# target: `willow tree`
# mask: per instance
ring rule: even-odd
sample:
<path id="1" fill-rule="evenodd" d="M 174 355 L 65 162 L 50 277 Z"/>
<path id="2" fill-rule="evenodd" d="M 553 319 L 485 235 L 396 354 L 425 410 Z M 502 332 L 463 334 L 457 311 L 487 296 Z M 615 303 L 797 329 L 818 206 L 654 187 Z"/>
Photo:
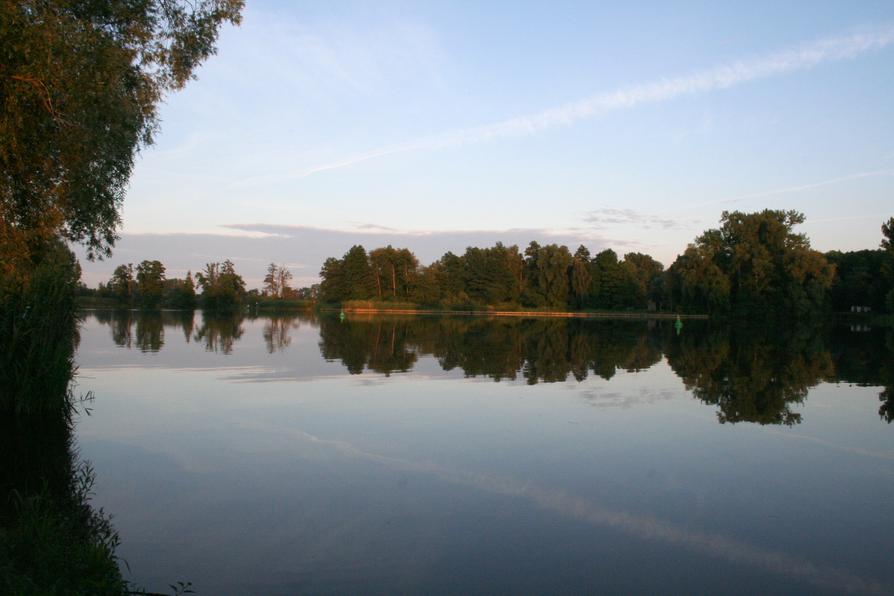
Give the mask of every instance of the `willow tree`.
<path id="1" fill-rule="evenodd" d="M 27 275 L 28 263 L 39 259 L 47 241 L 58 237 L 85 245 L 89 258 L 108 256 L 116 239 L 126 187 L 139 149 L 151 143 L 158 126 L 157 106 L 167 92 L 181 89 L 193 76 L 197 65 L 214 52 L 218 31 L 223 22 L 239 23 L 243 0 L 109 0 L 101 2 L 70 0 L 1 0 L 0 5 L 0 239 L 0 257 L 5 273 Z"/>

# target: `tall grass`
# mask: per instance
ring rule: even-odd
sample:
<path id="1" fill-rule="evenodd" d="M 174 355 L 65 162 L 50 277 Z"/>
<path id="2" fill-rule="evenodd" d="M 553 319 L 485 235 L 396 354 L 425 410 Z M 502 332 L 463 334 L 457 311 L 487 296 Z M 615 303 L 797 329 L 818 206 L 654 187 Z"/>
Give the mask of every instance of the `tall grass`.
<path id="1" fill-rule="evenodd" d="M 77 311 L 75 294 L 80 274 L 80 270 L 73 254 L 60 243 L 52 245 L 44 250 L 43 257 L 28 276 L 4 277 L 0 282 L 0 415 L 17 417 L 71 416 L 72 404 L 69 388 L 74 369 L 73 354 L 77 339 Z"/>
<path id="2" fill-rule="evenodd" d="M 33 268 L 0 276 L 0 594 L 126 594 L 127 584 L 121 577 L 115 552 L 119 540 L 107 516 L 88 504 L 94 475 L 88 464 L 79 461 L 72 443 L 72 416 L 77 403 L 71 389 L 74 372 L 74 352 L 78 341 L 76 293 L 80 270 L 74 255 L 60 242 L 53 242 L 33 254 Z"/>

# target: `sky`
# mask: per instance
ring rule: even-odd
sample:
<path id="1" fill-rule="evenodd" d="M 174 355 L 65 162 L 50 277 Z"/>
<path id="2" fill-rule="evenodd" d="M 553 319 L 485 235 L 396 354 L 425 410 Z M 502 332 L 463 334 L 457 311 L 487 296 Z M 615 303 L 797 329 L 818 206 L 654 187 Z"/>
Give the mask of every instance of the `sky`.
<path id="1" fill-rule="evenodd" d="M 894 211 L 894 2 L 873 2 L 624 3 L 612 7 L 586 2 L 248 2 L 241 26 L 222 29 L 217 52 L 184 90 L 165 98 L 155 144 L 140 151 L 122 213 L 123 227 L 112 258 L 82 265 L 88 286 L 106 280 L 118 264 L 158 258 L 173 278 L 229 257 L 252 288 L 259 286 L 268 262 L 286 263 L 299 286 L 314 283 L 324 258 L 342 255 L 352 244 L 407 246 L 427 265 L 448 250 L 461 254 L 468 245 L 547 243 L 650 254 L 667 265 L 703 230 L 717 226 L 723 210 L 797 209 L 807 217 L 800 229 L 818 250 L 877 248 L 881 225 Z"/>

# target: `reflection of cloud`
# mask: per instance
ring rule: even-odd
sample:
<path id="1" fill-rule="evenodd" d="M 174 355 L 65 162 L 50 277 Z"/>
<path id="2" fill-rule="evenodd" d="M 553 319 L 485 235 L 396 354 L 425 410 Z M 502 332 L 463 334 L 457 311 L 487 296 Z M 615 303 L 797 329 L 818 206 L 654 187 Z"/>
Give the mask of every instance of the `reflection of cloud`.
<path id="1" fill-rule="evenodd" d="M 597 408 L 615 408 L 626 409 L 636 406 L 652 404 L 662 401 L 673 399 L 675 397 L 673 392 L 667 390 L 655 391 L 649 390 L 643 387 L 638 396 L 629 393 L 609 392 L 602 392 L 595 389 L 580 391 L 579 395 L 590 405 Z"/>
<path id="2" fill-rule="evenodd" d="M 761 427 L 763 431 L 787 438 L 792 439 L 810 442 L 831 449 L 845 452 L 856 455 L 882 459 L 894 460 L 894 452 L 890 451 L 874 451 L 861 448 L 837 444 L 817 437 L 789 432 L 783 432 L 770 428 L 765 428 Z"/>
<path id="3" fill-rule="evenodd" d="M 345 441 L 323 439 L 303 431 L 261 424 L 243 424 L 244 428 L 269 434 L 278 434 L 337 451 L 343 455 L 377 463 L 401 471 L 432 475 L 445 482 L 473 488 L 493 494 L 521 498 L 539 507 L 594 526 L 613 528 L 644 540 L 661 542 L 684 547 L 701 554 L 739 564 L 751 565 L 823 588 L 839 592 L 874 594 L 886 593 L 885 586 L 872 579 L 863 578 L 844 570 L 822 565 L 777 551 L 767 550 L 722 535 L 691 531 L 679 526 L 653 518 L 609 509 L 589 500 L 574 496 L 563 491 L 517 480 L 513 478 L 451 469 L 433 462 L 420 462 L 378 454 L 360 449 Z"/>

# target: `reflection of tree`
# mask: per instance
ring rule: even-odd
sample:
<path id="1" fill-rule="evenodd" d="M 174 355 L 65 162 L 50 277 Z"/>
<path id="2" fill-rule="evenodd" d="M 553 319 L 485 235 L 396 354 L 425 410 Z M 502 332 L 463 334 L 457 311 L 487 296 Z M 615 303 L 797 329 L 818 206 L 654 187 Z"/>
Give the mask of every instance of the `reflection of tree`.
<path id="1" fill-rule="evenodd" d="M 879 409 L 879 416 L 889 424 L 894 420 L 894 387 L 887 387 L 880 393 L 879 398 L 882 403 Z"/>
<path id="2" fill-rule="evenodd" d="M 735 330 L 710 330 L 703 334 L 684 334 L 679 337 L 669 336 L 666 347 L 668 362 L 696 397 L 706 403 L 719 406 L 718 418 L 721 423 L 749 422 L 792 425 L 801 422 L 800 414 L 792 412 L 791 405 L 803 402 L 810 387 L 831 376 L 834 370 L 832 358 L 818 335 L 810 333 L 790 333 L 774 329 L 755 332 Z"/>
<path id="3" fill-rule="evenodd" d="M 220 352 L 224 354 L 231 354 L 236 341 L 240 339 L 244 332 L 242 325 L 243 316 L 239 313 L 219 313 L 202 311 L 202 323 L 195 333 L 195 340 L 204 343 L 206 351 Z"/>
<path id="4" fill-rule="evenodd" d="M 525 361 L 523 369 L 523 375 L 529 384 L 535 384 L 539 381 L 548 382 L 561 382 L 566 380 L 572 368 L 568 346 L 569 335 L 566 320 L 536 320 L 527 328 L 524 334 L 524 349 Z"/>
<path id="5" fill-rule="evenodd" d="M 388 375 L 395 371 L 405 372 L 411 369 L 417 358 L 416 353 L 408 347 L 407 338 L 412 319 L 390 318 L 378 318 L 372 321 L 354 319 L 342 322 L 333 317 L 321 317 L 320 322 L 321 339 L 319 344 L 323 357 L 329 360 L 340 359 L 351 374 L 360 374 L 365 368 Z"/>
<path id="6" fill-rule="evenodd" d="M 109 326 L 112 338 L 117 346 L 131 348 L 135 346 L 144 352 L 155 352 L 161 350 L 164 344 L 165 336 L 165 328 L 181 328 L 187 343 L 191 340 L 194 329 L 194 311 L 143 311 L 121 310 L 99 310 L 91 312 L 99 322 Z"/>
<path id="7" fill-rule="evenodd" d="M 133 340 L 132 330 L 133 324 L 134 312 L 129 310 L 110 310 L 106 311 L 96 311 L 97 319 L 101 322 L 109 325 L 112 338 L 116 345 L 122 347 L 131 348 Z"/>
<path id="8" fill-rule="evenodd" d="M 645 322 L 612 322 L 596 324 L 586 321 L 558 319 L 409 318 L 350 319 L 343 323 L 332 317 L 323 317 L 321 321 L 321 352 L 327 360 L 340 359 L 353 375 L 367 369 L 388 373 L 394 370 L 409 370 L 419 354 L 432 354 L 445 371 L 460 367 L 466 376 L 486 376 L 496 380 L 515 379 L 521 374 L 528 384 L 565 381 L 571 374 L 578 380 L 584 380 L 591 369 L 606 378 L 612 376 L 617 368 L 636 370 L 649 367 L 660 359 L 659 335 L 650 332 Z"/>
<path id="9" fill-rule="evenodd" d="M 840 380 L 858 384 L 864 386 L 884 386 L 878 397 L 880 401 L 879 416 L 888 423 L 894 422 L 894 330 L 876 328 L 862 332 L 857 332 L 843 326 L 836 329 L 832 339 L 833 355 Z"/>
<path id="10" fill-rule="evenodd" d="M 683 333 L 677 337 L 668 321 L 656 321 L 450 317 L 349 317 L 346 321 L 305 311 L 288 315 L 264 316 L 263 335 L 268 353 L 286 350 L 291 344 L 291 333 L 301 321 L 320 325 L 319 348 L 324 359 L 341 361 L 351 375 L 368 370 L 387 374 L 410 371 L 421 355 L 432 355 L 444 370 L 460 369 L 467 377 L 487 377 L 496 381 L 523 379 L 529 384 L 585 380 L 591 373 L 609 381 L 619 370 L 638 371 L 651 367 L 665 354 L 671 367 L 699 400 L 718 407 L 719 421 L 793 425 L 800 422 L 800 415 L 792 411 L 792 405 L 803 402 L 809 389 L 823 380 L 850 382 L 868 386 L 881 386 L 879 414 L 885 422 L 894 422 L 894 331 L 879 329 L 859 333 L 843 325 L 821 330 L 802 326 L 797 330 L 725 328 L 688 321 Z M 201 341 L 206 350 L 229 354 L 243 334 L 242 315 L 202 314 L 201 325 L 195 329 L 193 312 L 94 311 L 97 321 L 109 325 L 115 344 L 150 351 L 163 349 L 165 328 L 182 328 L 187 340 Z"/>
<path id="11" fill-rule="evenodd" d="M 117 568 L 118 559 L 114 553 L 119 539 L 107 516 L 92 508 L 89 501 L 94 477 L 89 463 L 80 460 L 72 444 L 71 424 L 60 411 L 58 416 L 31 418 L 0 417 L 0 537 L 0 593 L 14 594 L 65 593 L 122 594 L 123 581 Z"/>
<path id="12" fill-rule="evenodd" d="M 271 315 L 265 322 L 263 329 L 263 335 L 268 353 L 272 354 L 276 351 L 284 351 L 291 343 L 290 330 L 298 328 L 297 315 L 290 316 L 284 315 Z"/>
<path id="13" fill-rule="evenodd" d="M 195 311 L 191 310 L 165 310 L 160 312 L 161 320 L 162 324 L 165 329 L 181 329 L 186 343 L 190 343 L 193 335 L 195 323 Z"/>
<path id="14" fill-rule="evenodd" d="M 72 296 L 70 311 L 51 301 L 52 295 L 42 294 L 31 319 L 14 318 L 27 334 L 0 333 L 0 355 L 14 355 L 15 366 L 0 366 L 0 519 L 0 593 L 5 594 L 95 594 L 124 593 L 125 584 L 119 573 L 115 553 L 118 539 L 106 516 L 93 510 L 88 501 L 94 476 L 88 464 L 79 460 L 73 445 L 73 416 L 77 403 L 71 391 L 77 330 Z M 0 308 L 0 319 L 16 312 Z"/>
<path id="15" fill-rule="evenodd" d="M 468 377 L 486 376 L 498 381 L 502 379 L 515 379 L 524 364 L 522 335 L 517 321 L 502 319 L 497 320 L 447 318 L 426 320 L 427 325 L 416 328 L 417 341 L 421 344 L 422 350 L 435 355 L 444 371 L 460 367 Z"/>
<path id="16" fill-rule="evenodd" d="M 144 352 L 156 352 L 160 350 L 164 343 L 163 321 L 161 312 L 157 311 L 141 311 L 136 317 L 136 343 L 140 350 Z"/>

